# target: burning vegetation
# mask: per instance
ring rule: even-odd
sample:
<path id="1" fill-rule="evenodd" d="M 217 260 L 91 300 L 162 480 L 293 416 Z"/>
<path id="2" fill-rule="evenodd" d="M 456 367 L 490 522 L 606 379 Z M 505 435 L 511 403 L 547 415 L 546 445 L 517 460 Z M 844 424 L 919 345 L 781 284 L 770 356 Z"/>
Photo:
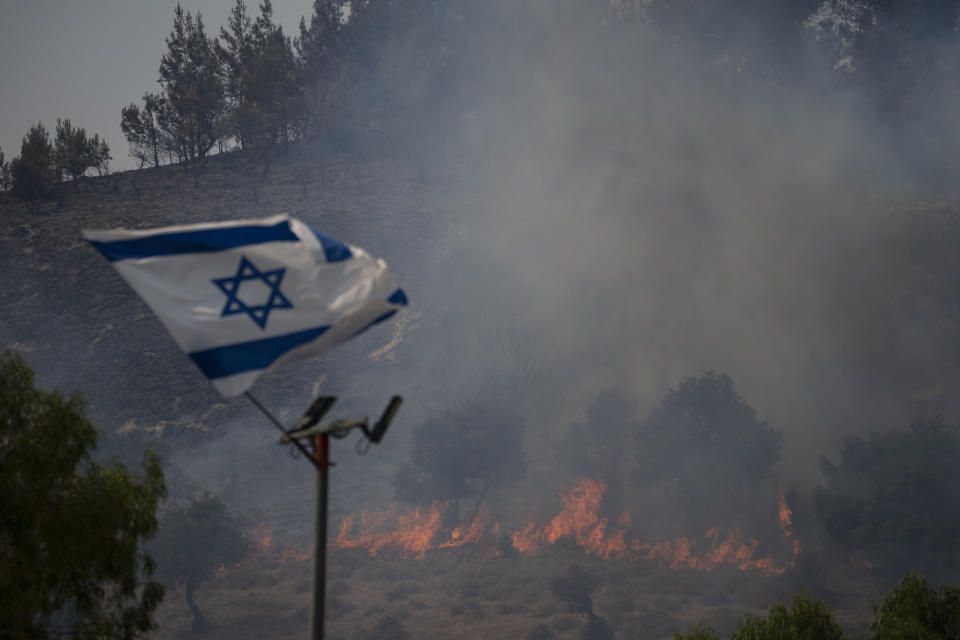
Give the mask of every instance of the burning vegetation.
<path id="1" fill-rule="evenodd" d="M 362 548 L 372 556 L 391 556 L 423 558 L 428 551 L 466 547 L 479 554 L 516 553 L 535 556 L 547 546 L 563 542 L 575 545 L 586 553 L 604 558 L 641 562 L 664 568 L 710 570 L 730 564 L 742 570 L 757 570 L 765 574 L 782 574 L 801 550 L 790 526 L 791 512 L 782 495 L 780 505 L 780 525 L 786 542 L 783 562 L 759 552 L 759 541 L 746 537 L 738 527 L 724 532 L 715 526 L 707 530 L 702 540 L 687 538 L 650 542 L 640 540 L 630 528 L 630 514 L 625 511 L 613 526 L 600 512 L 606 488 L 602 480 L 579 477 L 572 486 L 559 491 L 562 508 L 553 518 L 542 522 L 532 514 L 520 528 L 512 531 L 491 520 L 488 513 L 482 509 L 470 523 L 449 529 L 443 526 L 444 512 L 450 508 L 449 503 L 438 503 L 429 508 L 415 507 L 347 515 L 340 523 L 335 545 L 342 549 Z"/>

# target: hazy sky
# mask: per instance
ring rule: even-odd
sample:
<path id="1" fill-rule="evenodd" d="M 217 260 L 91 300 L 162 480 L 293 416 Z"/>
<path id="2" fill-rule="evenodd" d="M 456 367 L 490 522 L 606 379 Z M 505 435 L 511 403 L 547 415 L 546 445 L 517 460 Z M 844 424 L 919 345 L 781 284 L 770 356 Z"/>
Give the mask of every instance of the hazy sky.
<path id="1" fill-rule="evenodd" d="M 0 146 L 8 160 L 19 153 L 21 139 L 32 124 L 40 120 L 52 133 L 57 118 L 69 118 L 74 125 L 84 127 L 88 134 L 98 133 L 108 141 L 113 158 L 110 168 L 117 170 L 136 168 L 136 164 L 128 155 L 128 146 L 120 129 L 120 112 L 123 106 L 139 101 L 144 92 L 157 90 L 158 67 L 173 20 L 176 0 L 82 0 L 71 2 L 60 0 L 0 0 L 3 18 L 0 22 L 0 99 L 2 114 L 0 121 Z M 202 13 L 209 35 L 217 34 L 235 0 L 190 0 L 182 3 L 185 11 Z M 301 16 L 311 13 L 312 0 L 273 0 L 274 16 L 288 34 L 294 35 Z M 250 14 L 257 13 L 258 0 L 247 0 Z"/>

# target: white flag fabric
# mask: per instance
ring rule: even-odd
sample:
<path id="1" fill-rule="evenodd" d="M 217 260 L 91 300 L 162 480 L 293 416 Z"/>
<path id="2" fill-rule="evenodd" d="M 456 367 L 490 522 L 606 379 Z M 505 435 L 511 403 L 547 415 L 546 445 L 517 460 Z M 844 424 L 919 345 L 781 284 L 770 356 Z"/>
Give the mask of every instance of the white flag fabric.
<path id="1" fill-rule="evenodd" d="M 83 236 L 92 243 L 146 302 L 173 337 L 222 395 L 229 397 L 245 392 L 261 373 L 314 357 L 389 317 L 408 303 L 384 261 L 373 257 L 360 248 L 326 237 L 295 218 L 280 215 L 259 219 L 166 227 L 146 230 L 83 231 Z"/>

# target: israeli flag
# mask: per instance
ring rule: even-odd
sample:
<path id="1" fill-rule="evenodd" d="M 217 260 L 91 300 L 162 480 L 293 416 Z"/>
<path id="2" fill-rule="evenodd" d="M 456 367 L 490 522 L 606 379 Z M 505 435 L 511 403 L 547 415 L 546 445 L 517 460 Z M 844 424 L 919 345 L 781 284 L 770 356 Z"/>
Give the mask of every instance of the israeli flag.
<path id="1" fill-rule="evenodd" d="M 326 237 L 295 218 L 280 215 L 261 219 L 166 227 L 148 230 L 83 231 L 83 236 L 92 243 L 146 302 L 173 337 L 223 396 L 235 396 L 247 390 L 261 373 L 315 357 L 392 315 L 408 301 L 384 261 L 373 257 L 360 248 Z"/>

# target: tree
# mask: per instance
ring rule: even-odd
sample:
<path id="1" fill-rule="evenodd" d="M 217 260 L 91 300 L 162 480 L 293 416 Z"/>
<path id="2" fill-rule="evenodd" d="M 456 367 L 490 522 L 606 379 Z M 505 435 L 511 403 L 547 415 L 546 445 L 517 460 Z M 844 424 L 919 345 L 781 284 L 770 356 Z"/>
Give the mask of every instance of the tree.
<path id="1" fill-rule="evenodd" d="M 99 176 L 109 175 L 109 162 L 112 158 L 109 146 L 105 139 L 101 139 L 97 133 L 89 140 L 87 151 L 87 163 L 89 167 L 95 169 Z"/>
<path id="2" fill-rule="evenodd" d="M 586 422 L 572 424 L 557 445 L 557 456 L 562 465 L 574 476 L 586 476 L 603 479 L 607 487 L 604 504 L 607 515 L 618 516 L 626 506 L 624 492 L 629 492 L 629 475 L 626 469 L 631 468 L 632 459 L 624 453 L 629 451 L 629 446 L 639 427 L 635 404 L 617 390 L 602 390 L 587 409 Z"/>
<path id="3" fill-rule="evenodd" d="M 158 168 L 161 163 L 161 153 L 173 146 L 168 136 L 167 119 L 165 115 L 169 110 L 164 96 L 147 92 L 143 97 L 143 109 L 132 103 L 122 109 L 121 128 L 130 146 L 129 155 L 140 162 L 140 169 L 149 164 Z"/>
<path id="4" fill-rule="evenodd" d="M 193 599 L 194 590 L 199 583 L 213 576 L 216 569 L 224 565 L 235 563 L 244 558 L 250 552 L 250 541 L 243 535 L 238 519 L 219 498 L 205 492 L 201 497 L 191 499 L 188 505 L 170 510 L 161 519 L 160 532 L 152 548 L 157 558 L 158 577 L 167 584 L 181 580 L 185 580 L 185 600 L 193 616 L 192 627 L 196 632 L 205 626 L 204 616 Z"/>
<path id="5" fill-rule="evenodd" d="M 559 453 L 561 460 L 571 473 L 578 475 L 604 475 L 611 472 L 628 448 L 629 438 L 634 435 L 639 427 L 639 422 L 636 416 L 636 405 L 617 390 L 602 390 L 594 399 L 587 411 L 586 422 L 571 425 L 561 443 Z"/>
<path id="6" fill-rule="evenodd" d="M 956 638 L 960 632 L 960 587 L 953 585 L 944 585 L 937 591 L 932 588 L 924 578 L 914 573 L 907 573 L 887 596 L 879 607 L 874 607 L 875 618 L 870 627 L 874 634 L 873 640 L 899 640 L 905 638 L 937 640 L 944 638 Z"/>
<path id="7" fill-rule="evenodd" d="M 302 88 L 305 98 L 304 112 L 306 135 L 329 138 L 334 127 L 331 121 L 339 91 L 343 87 L 341 75 L 349 47 L 344 38 L 344 3 L 339 0 L 314 0 L 309 24 L 302 17 L 299 26 L 299 36 L 293 41 L 302 74 Z M 368 6 L 374 4 L 380 7 L 385 3 L 353 3 L 351 7 L 351 26 L 356 24 L 355 19 L 360 13 L 366 14 L 376 10 Z M 355 84 L 363 84 L 364 79 L 355 78 Z M 378 43 L 374 40 L 368 43 L 371 47 Z"/>
<path id="8" fill-rule="evenodd" d="M 166 40 L 167 50 L 162 56 L 159 71 L 159 80 L 170 108 L 169 118 L 166 124 L 174 152 L 179 160 L 203 159 L 218 140 L 224 107 L 224 95 L 214 42 L 207 37 L 202 18 L 199 12 L 195 18 L 178 4 L 175 10 L 174 24 L 170 34 Z"/>
<path id="9" fill-rule="evenodd" d="M 90 459 L 99 435 L 85 416 L 84 401 L 79 395 L 64 396 L 35 389 L 33 372 L 22 358 L 8 351 L 0 353 L 0 638 L 135 638 L 153 628 L 152 613 L 163 597 L 163 587 L 150 579 L 155 563 L 141 548 L 157 529 L 156 509 L 166 490 L 158 458 L 147 452 L 142 479 L 131 475 L 119 462 L 103 466 Z"/>
<path id="10" fill-rule="evenodd" d="M 458 514 L 461 500 L 479 494 L 476 510 L 490 487 L 519 481 L 526 473 L 526 462 L 522 447 L 522 423 L 520 418 L 503 409 L 489 407 L 474 402 L 446 412 L 441 417 L 428 420 L 414 428 L 411 464 L 404 467 L 393 476 L 396 499 L 407 502 L 428 503 L 435 501 L 454 501 L 454 514 Z"/>
<path id="11" fill-rule="evenodd" d="M 2 149 L 0 149 L 0 192 L 7 191 L 11 186 L 10 163 L 6 162 Z"/>
<path id="12" fill-rule="evenodd" d="M 246 83 L 246 97 L 249 109 L 255 116 L 252 134 L 258 146 L 269 146 L 278 141 L 287 141 L 298 136 L 297 127 L 291 126 L 298 120 L 297 113 L 302 110 L 299 99 L 302 85 L 299 68 L 290 39 L 284 35 L 281 27 L 273 22 L 273 9 L 270 0 L 263 0 L 260 6 L 260 14 L 254 22 L 251 31 L 253 54 L 250 58 Z"/>
<path id="13" fill-rule="evenodd" d="M 87 138 L 85 128 L 74 128 L 69 119 L 62 120 L 57 119 L 54 142 L 54 161 L 58 177 L 68 177 L 75 181 L 86 173 L 91 158 L 90 149 L 90 142 Z"/>
<path id="14" fill-rule="evenodd" d="M 12 190 L 14 194 L 25 202 L 29 210 L 37 211 L 41 202 L 49 196 L 58 183 L 54 161 L 54 149 L 48 133 L 40 122 L 32 126 L 22 141 L 20 155 L 11 162 Z"/>
<path id="15" fill-rule="evenodd" d="M 858 437 L 848 438 L 844 443 L 838 464 L 822 457 L 821 466 L 827 484 L 817 487 L 814 495 L 815 507 L 829 535 L 848 550 L 857 554 L 876 570 L 896 575 L 907 569 L 919 570 L 936 575 L 957 570 L 960 547 L 960 467 L 955 463 L 960 457 L 960 430 L 944 424 L 942 418 L 914 421 L 908 429 L 892 431 L 884 434 L 872 433 L 865 439 Z"/>
<path id="16" fill-rule="evenodd" d="M 243 0 L 237 0 L 230 13 L 226 27 L 221 27 L 219 38 L 215 44 L 221 67 L 222 81 L 224 87 L 226 116 L 224 125 L 226 134 L 235 139 L 241 148 L 245 148 L 252 136 L 251 131 L 252 124 L 249 111 L 247 83 L 251 58 L 254 54 L 253 44 L 252 22 L 247 12 L 247 7 Z"/>
<path id="17" fill-rule="evenodd" d="M 756 416 L 755 410 L 741 399 L 730 376 L 709 371 L 700 376 L 684 379 L 676 389 L 670 389 L 643 422 L 634 442 L 637 462 L 636 479 L 649 483 L 661 483 L 673 502 L 686 505 L 685 513 L 693 534 L 702 533 L 704 526 L 742 526 L 746 516 L 757 513 L 758 493 L 766 488 L 773 493 L 773 468 L 779 458 L 780 434 Z M 777 499 L 775 493 L 762 502 L 775 509 Z M 763 513 L 757 524 L 776 520 Z"/>
<path id="18" fill-rule="evenodd" d="M 841 628 L 823 602 L 812 598 L 803 592 L 794 597 L 793 604 L 789 609 L 782 603 L 773 604 L 766 618 L 748 614 L 730 635 L 730 640 L 843 640 L 845 637 Z M 713 629 L 706 625 L 700 625 L 687 634 L 673 634 L 673 640 L 720 640 L 721 636 Z M 898 636 L 902 638 L 913 636 Z"/>

